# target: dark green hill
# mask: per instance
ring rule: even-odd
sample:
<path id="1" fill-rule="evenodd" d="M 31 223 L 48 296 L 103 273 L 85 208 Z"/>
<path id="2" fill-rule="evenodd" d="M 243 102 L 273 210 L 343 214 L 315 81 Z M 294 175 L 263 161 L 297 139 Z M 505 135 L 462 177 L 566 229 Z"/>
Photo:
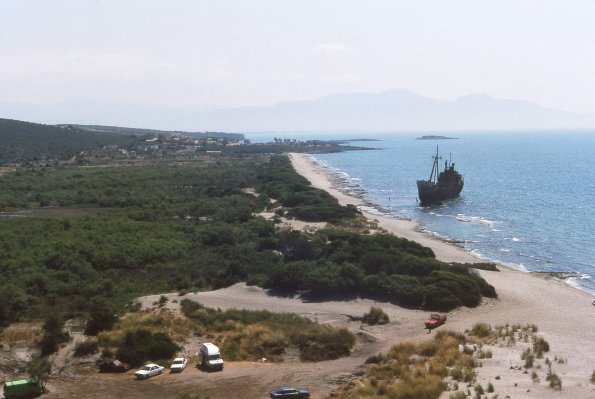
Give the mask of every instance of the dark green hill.
<path id="1" fill-rule="evenodd" d="M 67 159 L 85 150 L 93 149 L 110 144 L 121 145 L 131 144 L 134 140 L 132 135 L 85 130 L 69 125 L 58 126 L 40 124 L 0 118 L 0 163 L 48 159 Z"/>

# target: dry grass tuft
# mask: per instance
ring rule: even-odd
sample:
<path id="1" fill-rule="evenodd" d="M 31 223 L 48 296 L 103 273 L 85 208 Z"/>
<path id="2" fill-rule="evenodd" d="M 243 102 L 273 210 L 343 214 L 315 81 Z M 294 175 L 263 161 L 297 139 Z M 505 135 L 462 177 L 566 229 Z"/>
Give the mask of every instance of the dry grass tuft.
<path id="1" fill-rule="evenodd" d="M 142 328 L 154 334 L 158 332 L 165 333 L 175 342 L 182 342 L 197 329 L 197 326 L 190 320 L 176 316 L 170 311 L 166 309 L 161 309 L 157 311 L 150 310 L 132 313 L 128 313 L 122 317 L 112 330 L 102 332 L 98 335 L 98 339 L 101 346 L 106 347 L 115 347 L 121 342 L 126 332 Z"/>
<path id="2" fill-rule="evenodd" d="M 14 323 L 3 330 L 0 336 L 0 341 L 9 345 L 17 342 L 22 341 L 32 344 L 38 343 L 41 339 L 43 335 L 43 323 Z"/>
<path id="3" fill-rule="evenodd" d="M 332 394 L 333 398 L 341 399 L 356 398 L 368 398 L 415 399 L 438 398 L 449 386 L 444 380 L 449 377 L 456 381 L 471 382 L 475 380 L 474 361 L 473 356 L 462 353 L 459 349 L 459 345 L 465 341 L 464 337 L 457 333 L 444 331 L 435 335 L 433 340 L 424 342 L 417 345 L 410 343 L 401 343 L 393 346 L 388 354 L 376 356 L 370 371 L 367 376 L 359 380 L 357 384 L 347 384 Z M 461 394 L 455 394 L 458 399 Z"/>

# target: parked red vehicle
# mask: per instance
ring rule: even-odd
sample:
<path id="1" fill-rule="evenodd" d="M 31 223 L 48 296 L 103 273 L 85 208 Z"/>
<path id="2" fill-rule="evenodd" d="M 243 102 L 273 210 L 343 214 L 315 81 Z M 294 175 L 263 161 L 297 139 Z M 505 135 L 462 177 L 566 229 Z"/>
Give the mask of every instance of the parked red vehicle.
<path id="1" fill-rule="evenodd" d="M 430 330 L 435 328 L 445 323 L 447 319 L 447 316 L 445 315 L 436 314 L 432 314 L 429 319 L 425 322 L 425 328 L 429 329 Z"/>
<path id="2" fill-rule="evenodd" d="M 99 365 L 99 368 L 101 372 L 123 372 L 127 371 L 131 368 L 129 364 L 127 363 L 122 362 L 118 360 L 106 360 Z"/>

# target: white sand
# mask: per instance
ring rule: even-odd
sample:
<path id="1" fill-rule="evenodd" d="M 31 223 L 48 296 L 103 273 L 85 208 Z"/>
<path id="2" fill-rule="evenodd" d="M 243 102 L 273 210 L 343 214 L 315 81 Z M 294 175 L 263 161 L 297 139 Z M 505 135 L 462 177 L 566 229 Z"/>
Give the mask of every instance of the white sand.
<path id="1" fill-rule="evenodd" d="M 553 353 L 568 359 L 568 365 L 554 365 L 554 370 L 562 378 L 565 388 L 560 397 L 548 391 L 536 390 L 532 383 L 527 387 L 521 386 L 522 381 L 530 379 L 527 375 L 519 376 L 517 389 L 511 386 L 509 396 L 516 398 L 520 397 L 543 398 L 551 394 L 555 397 L 595 398 L 595 385 L 589 383 L 589 379 L 595 368 L 595 308 L 592 296 L 576 289 L 562 282 L 529 273 L 525 273 L 501 267 L 501 272 L 481 272 L 482 276 L 495 287 L 499 296 L 499 300 L 485 301 L 483 305 L 474 309 L 462 308 L 449 317 L 449 328 L 467 329 L 477 322 L 482 321 L 492 324 L 517 323 L 535 323 L 540 329 L 540 333 L 550 344 Z M 478 260 L 465 250 L 452 244 L 430 237 L 416 230 L 419 226 L 414 222 L 383 217 L 364 213 L 367 218 L 378 220 L 380 226 L 395 235 L 413 240 L 433 249 L 438 259 L 449 262 L 477 262 Z M 306 177 L 313 186 L 324 190 L 336 197 L 341 205 L 349 204 L 360 205 L 364 203 L 361 199 L 349 196 L 336 187 L 322 168 L 314 163 L 308 156 L 301 154 L 291 154 L 290 158 L 296 171 Z M 492 381 L 495 386 L 506 385 L 506 381 Z M 506 361 L 506 371 L 509 365 Z"/>
<path id="2" fill-rule="evenodd" d="M 500 272 L 479 272 L 483 277 L 497 289 L 498 299 L 486 299 L 476 308 L 459 308 L 449 313 L 446 328 L 461 331 L 471 328 L 475 323 L 485 322 L 493 326 L 507 323 L 534 324 L 539 328 L 538 335 L 549 341 L 551 352 L 546 354 L 552 361 L 555 356 L 568 360 L 563 364 L 554 362 L 552 370 L 562 378 L 563 389 L 560 393 L 547 387 L 544 360 L 539 360 L 542 369 L 535 369 L 542 381 L 538 384 L 532 384 L 529 373 L 509 367 L 523 365 L 520 355 L 526 344 L 520 343 L 511 348 L 492 348 L 494 358 L 483 360 L 483 367 L 478 368 L 478 380 L 485 388 L 490 381 L 497 391 L 488 395 L 490 399 L 496 394 L 501 398 L 556 398 L 595 399 L 595 386 L 589 380 L 595 368 L 595 307 L 591 296 L 557 280 L 534 274 L 520 272 L 502 267 Z M 208 307 L 226 309 L 232 308 L 265 309 L 276 312 L 290 312 L 309 317 L 320 322 L 344 325 L 354 331 L 366 334 L 372 339 L 369 344 L 361 343 L 351 357 L 323 363 L 284 365 L 291 368 L 291 375 L 299 375 L 298 381 L 308 381 L 317 393 L 316 398 L 323 397 L 336 387 L 340 376 L 354 372 L 368 355 L 388 350 L 395 342 L 426 340 L 428 336 L 422 325 L 429 312 L 401 308 L 392 304 L 360 299 L 354 300 L 313 302 L 297 297 L 281 297 L 271 295 L 261 288 L 238 284 L 224 289 L 185 295 L 184 297 L 201 303 Z M 479 260 L 462 248 L 427 236 L 417 230 L 418 225 L 414 222 L 367 214 L 367 218 L 378 220 L 379 226 L 396 235 L 413 240 L 433 249 L 438 259 L 445 261 L 474 262 Z M 322 168 L 312 162 L 309 157 L 301 154 L 290 154 L 295 170 L 310 180 L 313 186 L 326 190 L 338 199 L 341 204 L 363 205 L 363 200 L 345 194 L 331 181 Z M 389 315 L 391 322 L 383 326 L 362 326 L 357 322 L 350 321 L 346 315 L 359 316 L 368 311 L 371 305 L 380 306 Z M 174 293 L 168 295 L 167 308 L 178 311 L 180 297 Z M 159 299 L 159 295 L 139 298 L 144 307 L 149 307 Z M 448 399 L 450 393 L 446 392 L 440 399 Z"/>

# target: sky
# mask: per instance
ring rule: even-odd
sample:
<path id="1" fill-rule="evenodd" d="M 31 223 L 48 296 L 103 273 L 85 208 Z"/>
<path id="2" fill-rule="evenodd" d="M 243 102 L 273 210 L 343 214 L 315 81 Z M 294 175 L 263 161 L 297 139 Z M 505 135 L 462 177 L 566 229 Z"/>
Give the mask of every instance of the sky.
<path id="1" fill-rule="evenodd" d="M 558 1 L 498 0 L 491 1 L 307 0 L 194 0 L 105 0 L 0 0 L 0 103 L 51 104 L 82 101 L 150 104 L 168 107 L 212 107 L 265 106 L 285 101 L 308 100 L 336 93 L 376 92 L 403 87 L 421 95 L 447 100 L 475 93 L 486 93 L 494 97 L 533 101 L 543 106 L 574 112 L 595 112 L 595 2 L 575 0 Z"/>

